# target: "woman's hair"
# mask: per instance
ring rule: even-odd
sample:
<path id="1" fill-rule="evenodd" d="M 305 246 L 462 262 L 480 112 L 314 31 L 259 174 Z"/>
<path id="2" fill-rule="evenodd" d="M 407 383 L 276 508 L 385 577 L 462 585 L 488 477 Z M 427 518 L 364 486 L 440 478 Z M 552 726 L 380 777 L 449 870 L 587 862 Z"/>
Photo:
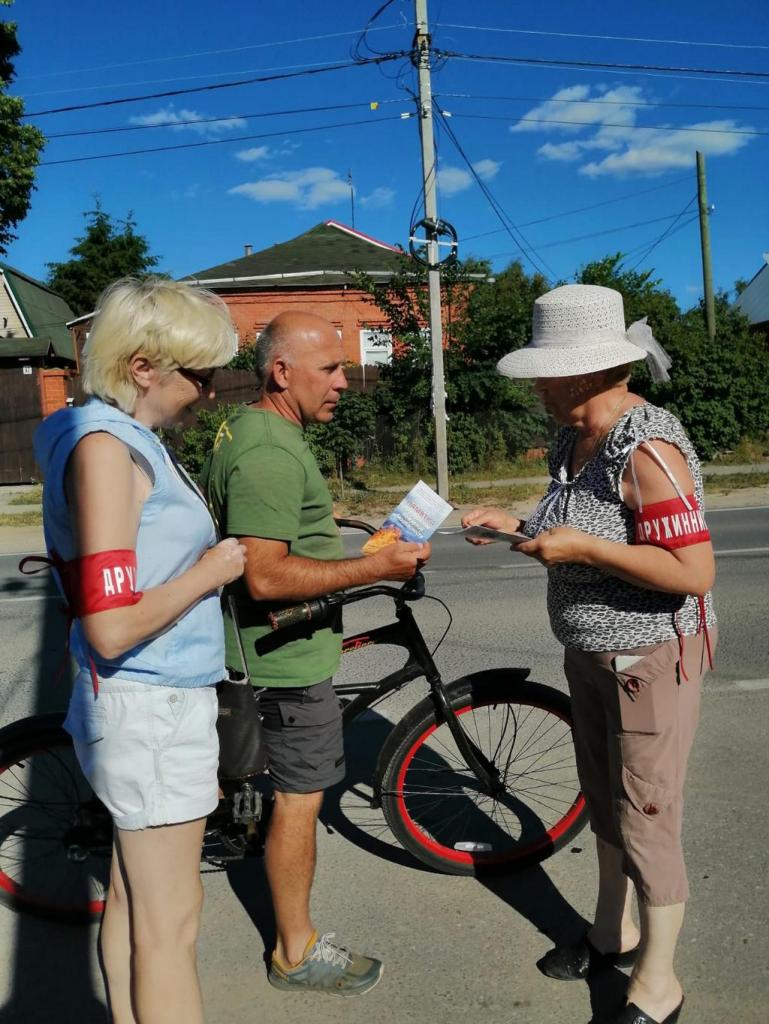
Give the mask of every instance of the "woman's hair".
<path id="1" fill-rule="evenodd" d="M 604 374 L 604 382 L 606 387 L 613 387 L 629 380 L 635 363 L 631 363 L 623 364 L 600 372 Z"/>
<path id="2" fill-rule="evenodd" d="M 95 395 L 129 414 L 133 413 L 138 393 L 129 365 L 133 356 L 140 352 L 157 370 L 166 371 L 179 367 L 202 369 L 222 366 L 233 358 L 237 349 L 237 339 L 226 304 L 213 293 L 184 283 L 157 277 L 150 277 L 140 280 L 128 277 L 116 281 L 103 292 L 97 304 L 97 311 L 84 348 L 83 388 L 86 393 Z"/>

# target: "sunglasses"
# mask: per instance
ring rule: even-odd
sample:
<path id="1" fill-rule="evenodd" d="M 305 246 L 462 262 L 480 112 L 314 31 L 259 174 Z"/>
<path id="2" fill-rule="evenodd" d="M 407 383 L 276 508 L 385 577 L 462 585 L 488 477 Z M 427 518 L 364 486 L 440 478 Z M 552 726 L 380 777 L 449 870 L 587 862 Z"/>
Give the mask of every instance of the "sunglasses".
<path id="1" fill-rule="evenodd" d="M 216 370 L 211 370 L 207 373 L 201 373 L 195 370 L 183 367 L 176 367 L 177 371 L 187 379 L 195 384 L 204 392 L 212 387 Z"/>

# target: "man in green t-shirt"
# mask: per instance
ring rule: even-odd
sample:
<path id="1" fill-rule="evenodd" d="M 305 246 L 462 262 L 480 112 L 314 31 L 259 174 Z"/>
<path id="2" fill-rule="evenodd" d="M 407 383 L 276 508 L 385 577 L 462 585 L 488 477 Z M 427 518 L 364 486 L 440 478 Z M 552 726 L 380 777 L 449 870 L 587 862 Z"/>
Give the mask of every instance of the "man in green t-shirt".
<path id="1" fill-rule="evenodd" d="M 238 537 L 247 549 L 246 572 L 234 592 L 251 682 L 266 689 L 260 698 L 270 774 L 275 788 L 275 805 L 266 844 L 265 861 L 276 916 L 277 938 L 269 973 L 270 983 L 281 989 L 332 991 L 342 995 L 363 994 L 375 985 L 382 974 L 382 962 L 340 948 L 314 930 L 308 904 L 314 872 L 316 822 L 325 789 L 342 780 L 345 772 L 340 705 L 330 681 L 341 656 L 341 623 L 337 620 L 319 627 L 308 624 L 284 635 L 271 633 L 267 612 L 335 591 L 382 580 L 406 581 L 430 555 L 430 546 L 398 541 L 367 557 L 345 558 L 339 532 L 334 521 L 331 496 L 302 432 L 307 423 L 331 421 L 342 391 L 346 389 L 341 342 L 333 325 L 313 314 L 288 311 L 274 318 L 259 337 L 256 353 L 257 400 L 228 419 L 220 428 L 203 483 L 224 535 Z M 226 621 L 228 666 L 239 666 L 231 622 Z"/>

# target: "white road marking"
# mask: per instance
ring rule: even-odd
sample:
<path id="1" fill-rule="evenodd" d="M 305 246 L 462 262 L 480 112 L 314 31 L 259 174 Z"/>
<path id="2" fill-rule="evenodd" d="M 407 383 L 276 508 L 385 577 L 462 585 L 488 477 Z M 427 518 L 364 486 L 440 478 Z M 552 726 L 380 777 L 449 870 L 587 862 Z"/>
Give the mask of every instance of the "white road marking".
<path id="1" fill-rule="evenodd" d="M 716 558 L 717 557 L 762 554 L 769 553 L 769 547 L 757 547 L 753 548 L 721 549 L 716 549 L 714 553 Z"/>
<path id="2" fill-rule="evenodd" d="M 1 597 L 0 598 L 0 603 L 40 601 L 48 601 L 53 600 L 60 601 L 63 599 L 58 595 L 40 595 L 38 596 Z"/>
<path id="3" fill-rule="evenodd" d="M 725 508 L 721 507 L 708 509 L 706 500 L 706 513 L 708 517 L 715 514 L 716 515 L 721 513 L 747 511 L 752 511 L 765 510 L 769 509 L 769 505 L 765 506 L 741 506 Z"/>

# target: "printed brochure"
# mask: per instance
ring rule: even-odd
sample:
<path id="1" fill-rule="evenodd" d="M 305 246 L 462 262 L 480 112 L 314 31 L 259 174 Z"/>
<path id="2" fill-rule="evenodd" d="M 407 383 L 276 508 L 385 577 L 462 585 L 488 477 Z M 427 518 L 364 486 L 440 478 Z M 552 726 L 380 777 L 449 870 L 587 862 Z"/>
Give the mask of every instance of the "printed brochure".
<path id="1" fill-rule="evenodd" d="M 363 554 L 372 554 L 388 544 L 398 540 L 420 543 L 428 540 L 452 510 L 452 506 L 442 498 L 421 479 L 387 517 L 379 530 L 369 538 L 362 548 Z"/>

